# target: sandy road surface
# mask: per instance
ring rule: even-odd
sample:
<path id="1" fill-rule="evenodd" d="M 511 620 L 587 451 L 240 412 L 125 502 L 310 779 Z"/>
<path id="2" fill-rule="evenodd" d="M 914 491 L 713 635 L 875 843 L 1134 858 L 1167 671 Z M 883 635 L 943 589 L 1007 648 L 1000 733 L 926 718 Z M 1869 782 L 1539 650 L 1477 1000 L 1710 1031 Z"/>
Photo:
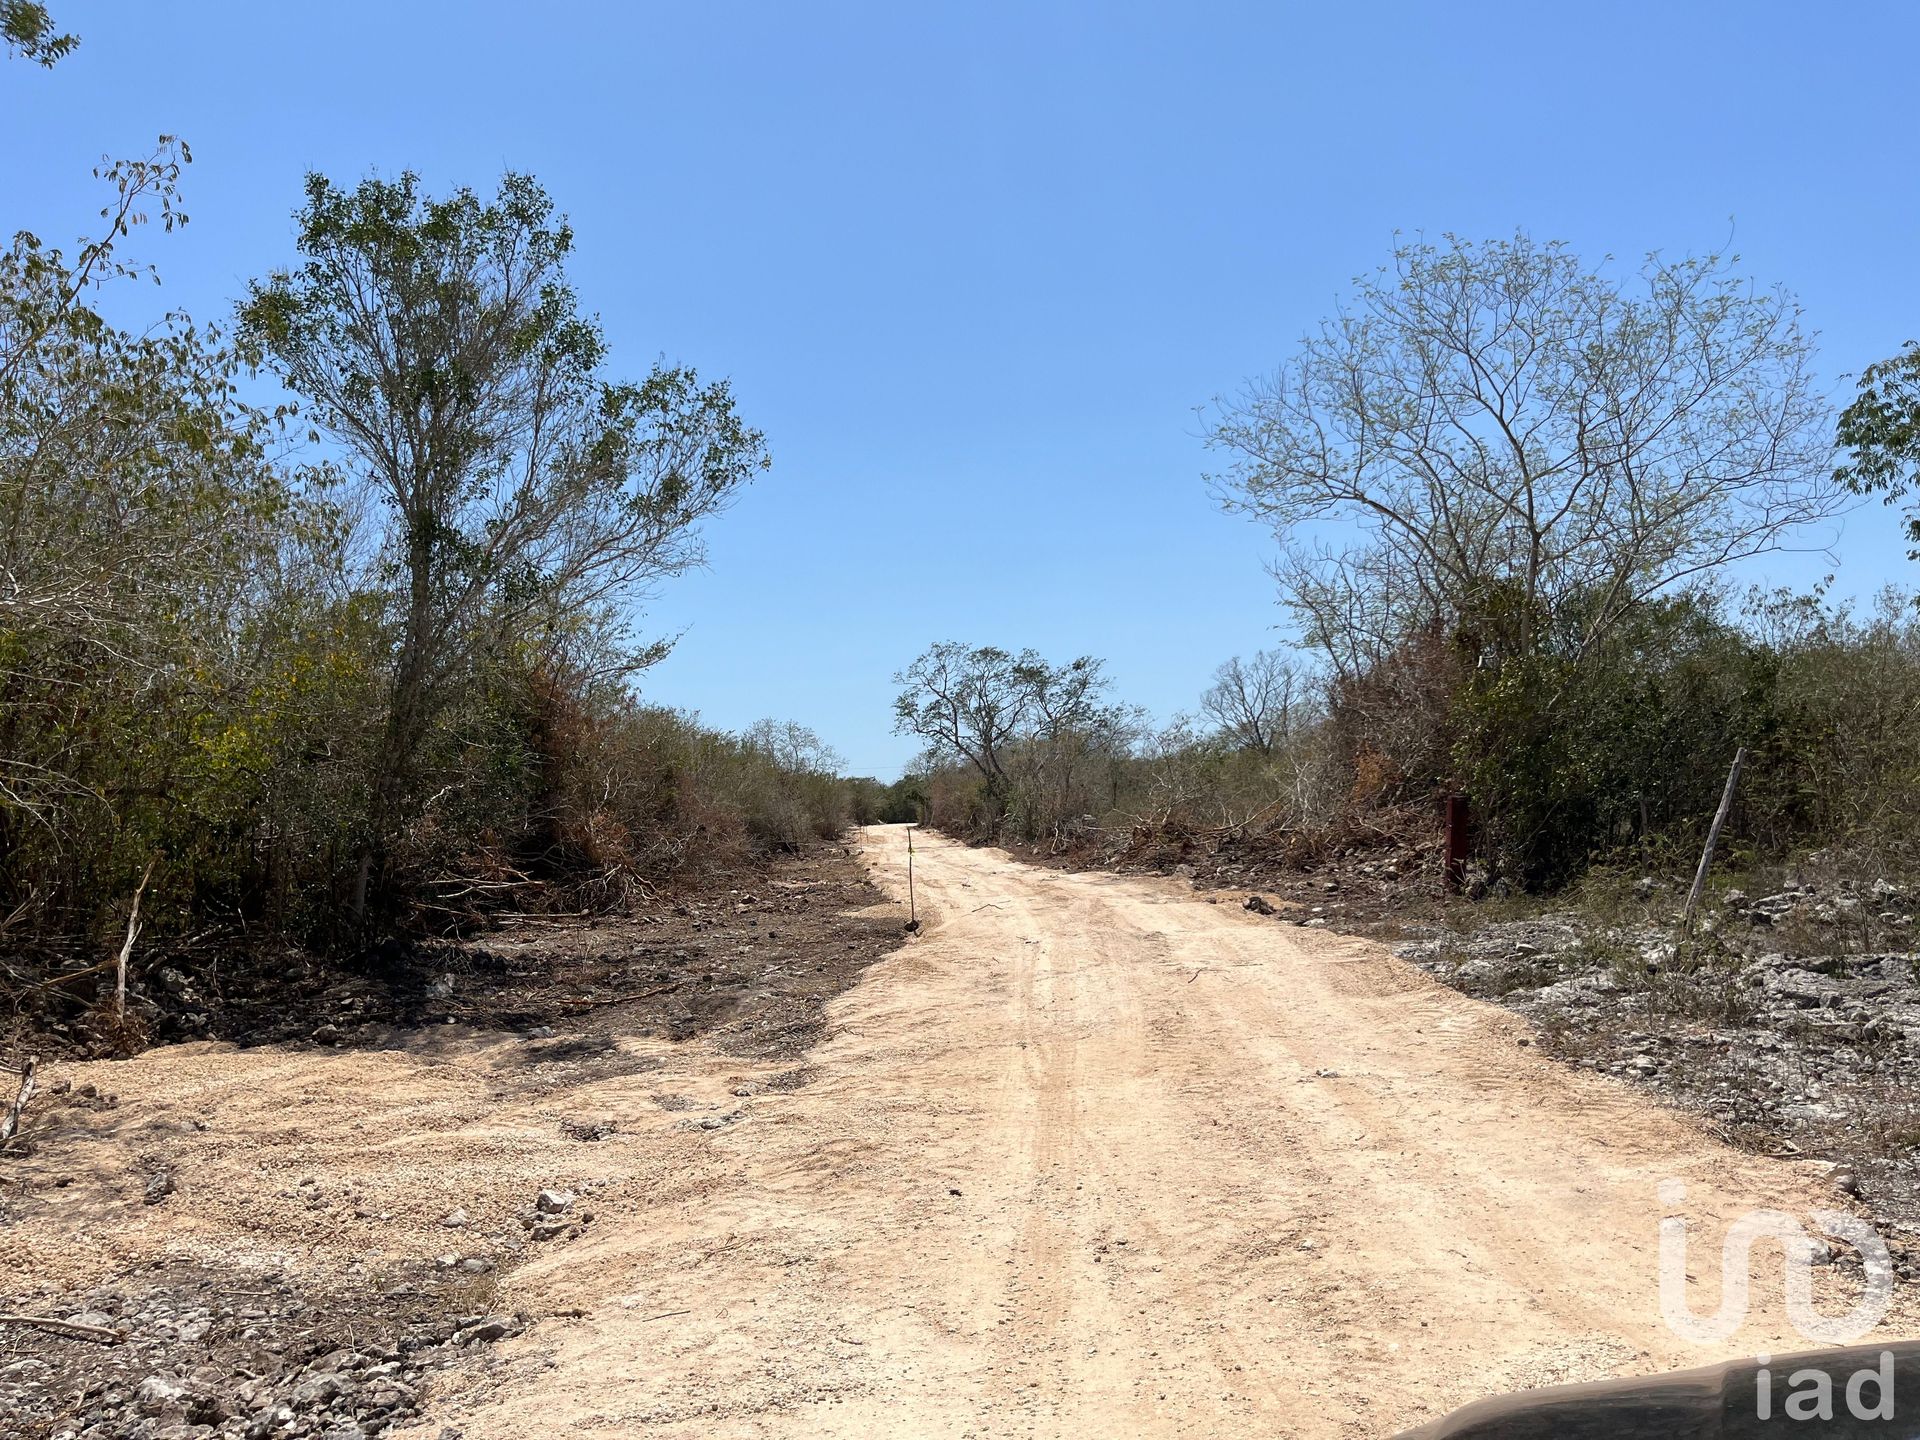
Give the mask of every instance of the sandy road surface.
<path id="1" fill-rule="evenodd" d="M 1721 1353 L 1703 1353 L 1668 1334 L 1657 1313 L 1657 1182 L 1684 1179 L 1690 1213 L 1714 1239 L 1742 1209 L 1831 1205 L 1801 1169 L 1737 1154 L 1609 1081 L 1567 1071 L 1519 1046 L 1517 1021 L 1445 989 L 1370 945 L 1266 921 L 1159 882 L 1051 872 L 921 835 L 917 874 L 925 933 L 838 1004 L 836 1036 L 816 1053 L 819 1078 L 712 1141 L 717 1173 L 692 1196 L 638 1211 L 519 1279 L 525 1297 L 587 1312 L 524 1343 L 526 1377 L 448 1415 L 477 1437 L 614 1433 L 672 1436 L 1352 1436 L 1385 1434 L 1491 1390 L 1683 1365 L 1786 1344 L 1773 1282 L 1760 1281 L 1753 1320 Z M 876 827 L 864 847 L 884 888 L 904 890 L 904 833 Z"/>
<path id="2" fill-rule="evenodd" d="M 1702 1353 L 1666 1332 L 1657 1304 L 1658 1181 L 1681 1178 L 1700 1229 L 1698 1309 L 1714 1302 L 1718 1235 L 1744 1209 L 1831 1206 L 1807 1168 L 1738 1155 L 1618 1084 L 1539 1059 L 1513 1017 L 1447 990 L 1372 946 L 1263 919 L 1170 882 L 1057 873 L 921 835 L 918 874 L 923 931 L 830 1005 L 831 1036 L 809 1056 L 810 1083 L 787 1089 L 776 1065 L 726 1057 L 704 1042 L 613 1035 L 602 1049 L 434 1027 L 383 1050 L 169 1046 L 124 1063 L 63 1067 L 122 1096 L 119 1108 L 22 1166 L 37 1199 L 0 1241 L 8 1289 L 32 1301 L 167 1255 L 241 1271 L 284 1263 L 306 1277 L 493 1245 L 512 1252 L 516 1213 L 542 1184 L 576 1188 L 596 1217 L 580 1237 L 530 1247 L 499 1298 L 538 1323 L 434 1387 L 427 1438 L 454 1424 L 471 1440 L 571 1437 L 1297 1437 L 1385 1435 L 1492 1390 L 1678 1366 L 1782 1347 L 1776 1254 L 1761 1264 L 1753 1321 L 1721 1352 Z M 905 832 L 876 827 L 862 847 L 883 888 L 904 897 Z M 163 1143 L 181 1189 L 159 1208 L 139 1204 L 143 1154 Z M 613 1125 L 596 1144 L 567 1139 L 562 1121 L 584 1111 Z M 438 1224 L 453 1205 L 472 1216 L 458 1233 Z"/>

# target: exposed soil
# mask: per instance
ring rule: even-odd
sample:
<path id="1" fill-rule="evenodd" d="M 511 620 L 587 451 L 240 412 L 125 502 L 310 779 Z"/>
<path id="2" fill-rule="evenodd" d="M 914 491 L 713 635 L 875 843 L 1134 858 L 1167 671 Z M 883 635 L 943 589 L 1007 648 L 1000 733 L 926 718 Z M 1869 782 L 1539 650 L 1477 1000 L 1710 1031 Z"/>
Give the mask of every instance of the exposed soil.
<path id="1" fill-rule="evenodd" d="M 1862 883 L 1827 870 L 1775 878 L 1767 894 L 1726 890 L 1703 912 L 1691 942 L 1678 942 L 1678 895 L 1648 879 L 1630 904 L 1602 909 L 1565 907 L 1517 918 L 1457 913 L 1451 926 L 1410 925 L 1396 951 L 1456 987 L 1520 1012 L 1534 1024 L 1537 1045 L 1574 1065 L 1620 1077 L 1700 1116 L 1725 1140 L 1756 1152 L 1825 1162 L 1837 1183 L 1908 1237 L 1920 1237 L 1920 956 L 1912 948 L 1912 897 L 1904 887 L 1883 879 Z"/>
<path id="2" fill-rule="evenodd" d="M 833 853 L 650 925 L 489 935 L 480 960 L 431 973 L 429 1022 L 405 1029 L 346 1011 L 323 1042 L 171 1044 L 128 1061 L 49 1065 L 54 1094 L 31 1108 L 33 1153 L 0 1161 L 9 1308 L 130 1330 L 111 1375 L 70 1340 L 5 1328 L 18 1359 L 0 1362 L 10 1424 L 28 1434 L 166 1437 L 401 1434 L 507 1440 L 576 1434 L 724 1437 L 1383 1435 L 1488 1393 L 1797 1348 L 1777 1265 L 1757 1266 L 1747 1317 L 1718 1347 L 1684 1342 L 1661 1318 L 1658 1253 L 1664 1182 L 1682 1180 L 1703 1263 L 1742 1212 L 1854 1209 L 1821 1165 L 1742 1153 L 1627 1080 L 1550 1059 L 1525 1020 L 1462 994 L 1285 896 L 1195 891 L 1184 880 L 1056 871 L 922 836 L 917 875 L 923 929 L 904 938 L 904 835 L 876 826 L 862 842 L 884 902 Z M 1814 1277 L 1819 1308 L 1836 1315 L 1858 1295 L 1858 1257 L 1838 1247 Z M 1916 1318 L 1903 1287 L 1880 1335 Z"/>
<path id="3" fill-rule="evenodd" d="M 1165 881 L 1044 869 L 924 836 L 917 869 L 923 929 L 834 1004 L 814 1083 L 790 1096 L 765 1096 L 714 1140 L 698 1202 L 649 1194 L 552 1263 L 515 1272 L 514 1293 L 583 1313 L 509 1346 L 528 1363 L 519 1380 L 434 1413 L 473 1440 L 582 1433 L 698 1437 L 1382 1435 L 1482 1394 L 1528 1385 L 1668 1368 L 1712 1358 L 1665 1328 L 1658 1303 L 1660 1182 L 1684 1180 L 1689 1214 L 1714 1232 L 1746 1209 L 1844 1206 L 1809 1167 L 1741 1154 L 1613 1079 L 1573 1071 L 1521 1045 L 1523 1022 L 1447 988 L 1369 943 L 1301 928 Z M 1718 1354 L 1788 1349 L 1778 1268 L 1757 1272 L 1753 1310 Z M 904 896 L 904 837 L 870 829 L 869 856 L 888 891 Z M 1841 1260 L 1816 1281 L 1828 1314 L 1859 1279 Z"/>
<path id="4" fill-rule="evenodd" d="M 441 1385 L 486 1389 L 501 1364 L 492 1347 L 545 1312 L 499 1290 L 515 1268 L 575 1246 L 627 1189 L 672 1194 L 698 1172 L 697 1150 L 750 1112 L 756 1095 L 788 1093 L 807 1082 L 806 1052 L 823 1034 L 825 1006 L 901 938 L 903 916 L 870 886 L 846 847 L 826 846 L 664 903 L 658 913 L 580 924 L 526 922 L 465 942 L 388 948 L 343 971 L 300 956 L 281 1008 L 255 966 L 160 966 L 146 975 L 157 1030 L 215 1031 L 232 1039 L 165 1044 L 124 1062 L 45 1061 L 21 1137 L 0 1156 L 0 1308 L 120 1332 L 116 1345 L 0 1322 L 0 1432 L 9 1436 L 370 1436 L 409 1422 Z M 14 1032 L 45 1057 L 88 1044 L 84 1031 L 30 1037 Z"/>
<path id="5" fill-rule="evenodd" d="M 1377 939 L 1451 986 L 1519 1012 L 1536 1026 L 1532 1043 L 1558 1059 L 1631 1082 L 1702 1118 L 1721 1139 L 1759 1154 L 1817 1160 L 1906 1245 L 1920 1244 L 1920 952 L 1916 952 L 1915 890 L 1835 851 L 1738 877 L 1745 889 L 1716 874 L 1692 944 L 1675 943 L 1689 876 L 1612 876 L 1556 901 L 1519 896 L 1470 869 L 1465 897 L 1443 893 L 1439 837 L 1416 816 L 1356 826 L 1304 853 L 1297 836 L 1237 837 L 1142 829 L 1127 836 L 1091 834 L 1061 853 L 1024 855 L 1063 868 L 1158 874 L 1187 879 L 1200 891 L 1221 891 L 1283 923 Z"/>

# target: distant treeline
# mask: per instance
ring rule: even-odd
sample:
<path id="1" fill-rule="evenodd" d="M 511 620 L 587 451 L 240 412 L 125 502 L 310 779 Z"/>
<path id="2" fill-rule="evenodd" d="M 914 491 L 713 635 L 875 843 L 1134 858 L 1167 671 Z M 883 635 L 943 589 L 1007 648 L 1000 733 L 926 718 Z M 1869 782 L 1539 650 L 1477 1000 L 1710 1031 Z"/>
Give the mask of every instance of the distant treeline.
<path id="1" fill-rule="evenodd" d="M 1676 866 L 1692 863 L 1739 747 L 1750 751 L 1727 838 L 1755 859 L 1835 844 L 1855 850 L 1886 873 L 1911 871 L 1920 849 L 1920 618 L 1907 598 L 1889 596 L 1863 616 L 1809 597 L 1765 596 L 1735 616 L 1703 597 L 1651 603 L 1588 664 L 1549 654 L 1499 676 L 1473 666 L 1445 636 L 1421 637 L 1353 681 L 1332 676 L 1309 656 L 1268 652 L 1225 664 L 1195 714 L 1159 728 L 1108 700 L 1102 678 L 1082 713 L 1051 724 L 1012 686 L 991 707 L 1005 717 L 991 748 L 970 718 L 1009 674 L 1007 651 L 953 649 L 946 678 L 967 701 L 939 711 L 959 724 L 930 747 L 909 777 L 883 792 L 886 818 L 920 818 L 955 833 L 1068 849 L 1101 833 L 1157 830 L 1204 838 L 1286 835 L 1303 865 L 1367 827 L 1437 826 L 1440 796 L 1461 792 L 1471 797 L 1477 854 L 1492 872 L 1535 887 L 1563 884 L 1597 861 Z M 931 693 L 915 685 L 917 719 Z"/>

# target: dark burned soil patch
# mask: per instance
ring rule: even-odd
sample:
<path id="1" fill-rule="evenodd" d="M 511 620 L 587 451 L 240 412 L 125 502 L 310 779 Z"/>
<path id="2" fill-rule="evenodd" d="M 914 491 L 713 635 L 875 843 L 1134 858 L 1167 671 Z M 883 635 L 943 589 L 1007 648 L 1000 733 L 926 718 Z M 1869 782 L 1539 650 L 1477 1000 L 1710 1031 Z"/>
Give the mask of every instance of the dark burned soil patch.
<path id="1" fill-rule="evenodd" d="M 560 1136 L 585 1145 L 614 1138 L 616 1127 L 590 1107 L 568 1116 L 567 1093 L 613 1076 L 664 1072 L 656 1102 L 685 1128 L 724 1128 L 741 1112 L 713 1116 L 680 1096 L 668 1062 L 622 1041 L 632 1036 L 704 1041 L 726 1054 L 774 1062 L 770 1078 L 741 1077 L 734 1096 L 806 1084 L 805 1052 L 825 1033 L 825 1006 L 900 942 L 905 914 L 869 885 L 850 849 L 832 844 L 665 899 L 651 912 L 582 922 L 524 921 L 460 941 L 385 949 L 346 967 L 303 956 L 288 960 L 276 989 L 269 965 L 221 956 L 170 955 L 139 975 L 157 1036 L 282 1044 L 294 1051 L 397 1050 L 428 1071 L 487 1055 L 486 1083 L 502 1101 L 561 1102 Z M 0 1160 L 0 1308 L 122 1332 L 113 1346 L 0 1322 L 0 1434 L 87 1440 L 189 1436 L 374 1436 L 418 1418 L 439 1369 L 458 1365 L 461 1385 L 492 1369 L 488 1343 L 522 1329 L 525 1317 L 500 1312 L 493 1285 L 528 1248 L 475 1240 L 481 1232 L 442 1218 L 430 1233 L 451 1249 L 439 1262 L 403 1259 L 422 1222 L 354 1211 L 354 1223 L 375 1226 L 372 1252 L 354 1247 L 327 1264 L 290 1261 L 308 1238 L 296 1218 L 284 1243 L 226 1271 L 192 1264 L 166 1244 L 168 1217 L 197 1184 L 185 1127 L 142 1129 L 132 1173 L 97 1218 L 140 1232 L 110 1279 L 90 1289 L 24 1282 L 36 1269 L 25 1247 L 31 1224 L 48 1222 L 14 1161 L 45 1167 L 57 1160 L 87 1110 L 127 1110 L 95 1083 L 45 1078 L 21 1136 Z M 593 1217 L 543 1193 L 521 1218 L 526 1246 L 563 1243 Z M 25 1054 L 83 1056 L 91 1044 L 79 1029 L 35 1033 L 19 1013 L 1 1064 Z M 351 1194 L 322 1160 L 296 1190 L 313 1208 Z M 50 1180 L 54 1187 L 93 1185 L 83 1172 Z M 315 1245 L 331 1231 L 315 1216 Z M 286 1269 L 262 1271 L 262 1254 Z"/>
<path id="2" fill-rule="evenodd" d="M 298 1284 L 284 1272 L 222 1272 L 171 1262 L 96 1287 L 74 1298 L 61 1317 L 125 1335 L 120 1344 L 108 1345 L 14 1324 L 0 1324 L 0 1434 L 134 1440 L 163 1435 L 247 1436 L 376 1435 L 415 1417 L 433 1373 L 457 1360 L 470 1365 L 477 1349 L 523 1328 L 515 1316 L 491 1312 L 492 1279 L 456 1268 L 346 1277 L 321 1292 Z"/>
<path id="3" fill-rule="evenodd" d="M 390 1043 L 395 1031 L 448 1024 L 556 1036 L 638 1034 L 681 1040 L 711 1033 L 728 1052 L 761 1059 L 799 1055 L 820 1037 L 824 1004 L 852 984 L 868 964 L 898 944 L 901 924 L 844 844 L 823 844 L 804 854 L 781 856 L 663 899 L 639 914 L 558 920 L 518 919 L 461 940 L 385 943 L 355 957 L 323 957 L 289 949 L 267 953 L 157 947 L 135 963 L 135 1001 L 154 1044 L 210 1038 L 239 1042 L 374 1046 Z M 102 978 L 84 977 L 79 984 L 26 987 L 0 1025 L 0 1054 L 106 1054 L 86 1008 Z M 612 1062 L 581 1050 L 582 1068 Z"/>
<path id="4" fill-rule="evenodd" d="M 832 845 L 801 856 L 780 857 L 752 876 L 735 876 L 733 884 L 672 901 L 652 913 L 579 925 L 515 923 L 517 927 L 433 952 L 430 1002 L 419 1021 L 521 1031 L 535 1036 L 523 1055 L 528 1065 L 571 1061 L 589 1069 L 613 1057 L 612 1036 L 637 1035 L 680 1041 L 708 1035 L 723 1052 L 757 1060 L 800 1057 L 824 1034 L 824 1006 L 855 983 L 869 965 L 899 946 L 904 916 L 870 884 L 849 850 Z M 378 1043 L 378 1026 L 362 1019 L 356 1027 L 337 1018 L 312 1036 L 326 1043 Z"/>

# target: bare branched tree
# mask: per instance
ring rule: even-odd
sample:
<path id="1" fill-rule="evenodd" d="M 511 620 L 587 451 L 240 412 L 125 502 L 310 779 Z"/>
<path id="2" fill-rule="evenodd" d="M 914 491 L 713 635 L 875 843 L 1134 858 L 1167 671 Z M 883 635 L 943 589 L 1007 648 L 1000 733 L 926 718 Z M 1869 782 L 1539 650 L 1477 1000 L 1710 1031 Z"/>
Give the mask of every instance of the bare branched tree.
<path id="1" fill-rule="evenodd" d="M 1358 281 L 1351 303 L 1304 340 L 1294 360 L 1217 410 L 1209 443 L 1230 461 L 1212 480 L 1226 504 L 1272 525 L 1286 547 L 1278 575 L 1313 638 L 1345 669 L 1405 635 L 1475 617 L 1480 643 L 1496 652 L 1529 652 L 1547 639 L 1583 651 L 1647 598 L 1698 584 L 1727 563 L 1782 548 L 1800 530 L 1843 509 L 1844 493 L 1828 473 L 1827 407 L 1815 385 L 1794 299 L 1739 279 L 1728 256 L 1671 261 L 1655 256 L 1626 276 L 1590 272 L 1565 248 L 1519 236 L 1506 241 L 1401 244 L 1390 267 Z"/>
<path id="2" fill-rule="evenodd" d="M 1237 655 L 1216 669 L 1213 683 L 1201 696 L 1201 710 L 1229 744 L 1269 757 L 1289 736 L 1301 681 L 1299 672 L 1280 651 L 1260 651 L 1244 664 Z"/>
<path id="3" fill-rule="evenodd" d="M 812 729 L 796 722 L 779 720 L 769 717 L 756 722 L 740 733 L 743 743 L 766 758 L 779 769 L 789 773 L 833 777 L 844 767 L 844 759 Z"/>
<path id="4" fill-rule="evenodd" d="M 1087 655 L 1053 668 L 1029 652 L 1022 657 L 1021 675 L 1031 693 L 1031 744 L 1027 750 L 1033 788 L 1043 796 L 1043 807 L 1056 817 L 1063 815 L 1089 760 L 1101 750 L 1111 750 L 1123 714 L 1104 699 L 1109 686 L 1102 661 Z"/>
<path id="5" fill-rule="evenodd" d="M 1085 765 L 1094 754 L 1123 749 L 1133 713 L 1108 702 L 1103 662 L 1086 656 L 1055 666 L 1030 649 L 1016 655 L 994 647 L 970 648 L 955 641 L 931 646 L 894 680 L 906 687 L 895 700 L 896 731 L 925 740 L 936 762 L 966 761 L 980 774 L 996 821 L 1017 795 L 1022 814 L 1037 827 L 1060 822 L 1085 778 Z"/>

